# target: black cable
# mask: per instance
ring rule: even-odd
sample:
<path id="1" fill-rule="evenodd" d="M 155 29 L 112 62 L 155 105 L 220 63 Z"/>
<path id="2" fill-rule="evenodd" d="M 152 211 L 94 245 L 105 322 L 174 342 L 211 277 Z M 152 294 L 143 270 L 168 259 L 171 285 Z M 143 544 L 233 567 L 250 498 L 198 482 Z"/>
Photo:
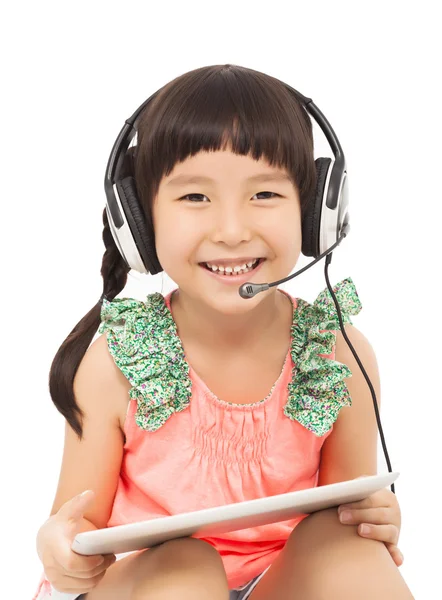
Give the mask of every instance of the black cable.
<path id="1" fill-rule="evenodd" d="M 328 289 L 333 299 L 338 315 L 341 331 L 357 362 L 366 380 L 372 394 L 375 412 L 380 435 L 383 448 L 389 472 L 392 472 L 392 469 L 388 453 L 386 446 L 377 403 L 375 392 L 370 380 L 346 333 L 339 305 L 329 280 L 328 273 L 328 266 L 331 262 L 332 256 L 332 252 L 326 256 L 324 273 Z M 395 494 L 395 488 L 393 482 L 391 485 L 391 491 Z"/>

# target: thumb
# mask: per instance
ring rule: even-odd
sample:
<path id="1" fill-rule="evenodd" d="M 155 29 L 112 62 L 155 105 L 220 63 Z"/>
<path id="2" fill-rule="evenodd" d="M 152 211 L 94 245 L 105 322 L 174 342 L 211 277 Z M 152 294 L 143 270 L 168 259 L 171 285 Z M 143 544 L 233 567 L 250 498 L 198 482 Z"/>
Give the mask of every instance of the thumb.
<path id="1" fill-rule="evenodd" d="M 62 505 L 56 515 L 64 521 L 78 521 L 82 518 L 85 511 L 95 496 L 94 490 L 87 490 L 75 496 Z"/>

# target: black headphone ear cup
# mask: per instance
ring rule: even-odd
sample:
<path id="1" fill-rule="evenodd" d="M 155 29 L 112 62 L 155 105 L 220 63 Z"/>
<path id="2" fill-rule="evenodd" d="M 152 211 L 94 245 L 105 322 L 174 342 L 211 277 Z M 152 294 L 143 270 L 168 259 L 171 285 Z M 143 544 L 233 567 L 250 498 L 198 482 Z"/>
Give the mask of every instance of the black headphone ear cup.
<path id="1" fill-rule="evenodd" d="M 147 223 L 140 205 L 135 180 L 133 176 L 128 176 L 116 182 L 117 188 L 132 235 L 140 255 L 148 272 L 153 275 L 158 273 L 163 270 L 159 262 L 155 247 L 154 234 L 153 228 Z"/>
<path id="2" fill-rule="evenodd" d="M 315 161 L 317 180 L 315 195 L 306 207 L 302 222 L 302 254 L 316 258 L 320 255 L 319 249 L 321 215 L 325 184 L 327 175 L 332 159 L 327 157 L 318 157 Z"/>

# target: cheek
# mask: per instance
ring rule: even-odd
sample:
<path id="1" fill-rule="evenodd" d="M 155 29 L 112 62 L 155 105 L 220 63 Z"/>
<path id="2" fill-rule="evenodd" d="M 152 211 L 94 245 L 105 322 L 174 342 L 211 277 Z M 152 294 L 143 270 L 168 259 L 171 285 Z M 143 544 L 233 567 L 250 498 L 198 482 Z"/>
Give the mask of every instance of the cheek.
<path id="1" fill-rule="evenodd" d="M 283 219 L 279 218 L 272 228 L 272 238 L 271 242 L 274 249 L 278 256 L 290 263 L 297 259 L 301 251 L 302 243 L 302 235 L 301 222 L 297 212 L 290 211 Z"/>
<path id="2" fill-rule="evenodd" d="M 172 219 L 170 214 L 157 214 L 154 219 L 155 243 L 157 254 L 161 264 L 166 271 L 170 265 L 176 264 L 188 260 L 190 254 L 193 250 L 195 243 L 195 235 L 185 220 L 176 218 Z"/>
<path id="3" fill-rule="evenodd" d="M 296 263 L 298 262 L 301 252 L 302 244 L 301 233 L 302 232 L 295 227 L 286 232 L 285 235 L 280 237 L 278 250 L 279 262 L 283 265 L 283 271 L 291 271 Z"/>

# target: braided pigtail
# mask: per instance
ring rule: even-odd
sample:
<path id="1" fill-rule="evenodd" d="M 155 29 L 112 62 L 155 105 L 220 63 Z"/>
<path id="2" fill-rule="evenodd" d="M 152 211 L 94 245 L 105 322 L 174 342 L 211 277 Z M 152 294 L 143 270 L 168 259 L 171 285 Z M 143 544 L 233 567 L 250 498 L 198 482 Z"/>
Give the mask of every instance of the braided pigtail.
<path id="1" fill-rule="evenodd" d="M 76 325 L 61 345 L 54 358 L 49 372 L 49 388 L 52 400 L 58 410 L 66 419 L 78 436 L 82 438 L 82 426 L 81 422 L 84 415 L 75 400 L 73 385 L 75 375 L 83 357 L 100 325 L 101 299 L 95 305 Z M 103 278 L 103 294 L 109 301 L 115 298 L 125 287 L 129 269 L 119 251 L 113 238 L 108 221 L 106 209 L 103 210 L 103 221 L 104 227 L 102 236 L 106 249 L 104 253 L 101 269 L 101 274 Z"/>

